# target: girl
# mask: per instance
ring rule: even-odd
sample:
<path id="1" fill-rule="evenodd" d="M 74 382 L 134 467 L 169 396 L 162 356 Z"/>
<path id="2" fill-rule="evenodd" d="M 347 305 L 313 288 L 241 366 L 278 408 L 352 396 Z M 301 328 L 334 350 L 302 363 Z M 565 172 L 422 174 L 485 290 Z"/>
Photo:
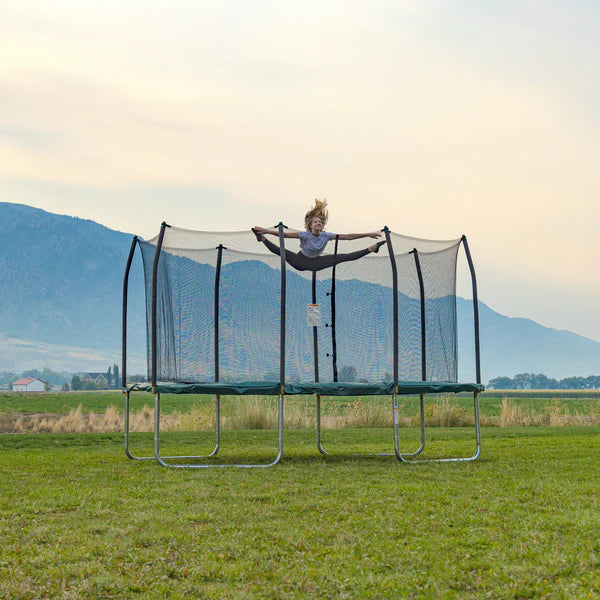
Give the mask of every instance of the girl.
<path id="1" fill-rule="evenodd" d="M 305 214 L 305 225 L 306 231 L 292 232 L 284 232 L 284 238 L 300 238 L 300 250 L 297 254 L 289 250 L 285 250 L 286 260 L 291 266 L 300 271 L 317 271 L 334 266 L 343 262 L 356 260 L 372 252 L 377 253 L 385 241 L 379 242 L 363 250 L 350 253 L 321 256 L 329 240 L 336 238 L 342 240 L 352 240 L 366 237 L 377 238 L 381 237 L 381 233 L 377 232 L 364 233 L 336 234 L 323 230 L 328 218 L 327 204 L 326 200 L 315 199 L 315 205 Z M 278 229 L 267 229 L 257 226 L 252 229 L 258 240 L 266 245 L 269 250 L 275 254 L 280 255 L 280 247 L 265 238 L 265 234 L 279 235 Z"/>

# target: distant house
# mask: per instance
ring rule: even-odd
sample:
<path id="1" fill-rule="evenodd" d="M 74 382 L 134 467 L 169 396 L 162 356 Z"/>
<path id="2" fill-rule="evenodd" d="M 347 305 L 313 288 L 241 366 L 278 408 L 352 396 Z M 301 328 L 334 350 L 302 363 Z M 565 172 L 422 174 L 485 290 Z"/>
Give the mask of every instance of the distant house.
<path id="1" fill-rule="evenodd" d="M 18 392 L 43 392 L 45 388 L 44 382 L 37 378 L 31 377 L 26 377 L 18 380 L 13 383 L 13 391 Z"/>
<path id="2" fill-rule="evenodd" d="M 89 382 L 93 383 L 97 385 L 104 386 L 108 385 L 108 380 L 105 373 L 94 373 L 90 372 L 88 373 L 84 373 L 81 377 L 81 381 L 84 383 Z"/>

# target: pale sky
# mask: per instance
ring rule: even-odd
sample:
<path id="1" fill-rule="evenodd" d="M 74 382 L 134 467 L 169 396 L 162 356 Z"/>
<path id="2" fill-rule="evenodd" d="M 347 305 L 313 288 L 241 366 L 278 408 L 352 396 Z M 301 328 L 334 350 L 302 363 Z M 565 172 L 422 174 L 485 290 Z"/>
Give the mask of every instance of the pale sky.
<path id="1" fill-rule="evenodd" d="M 226 1 L 89 0 L 41 2 L 0 0 L 0 201 L 28 204 L 53 212 L 91 219 L 115 229 L 153 238 L 163 220 L 177 226 L 205 230 L 237 230 L 280 222 L 299 228 L 313 197 L 327 197 L 330 207 L 329 230 L 341 232 L 369 231 L 387 225 L 394 231 L 417 237 L 449 239 L 467 235 L 477 270 L 480 299 L 502 314 L 530 318 L 546 326 L 569 330 L 600 341 L 599 215 L 600 169 L 600 3 L 595 1 L 461 0 Z M 461 282 L 459 294 L 468 298 L 470 289 Z"/>

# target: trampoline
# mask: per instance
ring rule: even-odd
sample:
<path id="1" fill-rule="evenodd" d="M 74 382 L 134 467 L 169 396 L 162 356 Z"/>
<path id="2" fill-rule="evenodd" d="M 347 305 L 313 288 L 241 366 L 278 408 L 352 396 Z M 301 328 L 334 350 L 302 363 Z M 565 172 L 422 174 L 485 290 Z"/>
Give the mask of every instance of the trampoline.
<path id="1" fill-rule="evenodd" d="M 393 233 L 387 226 L 381 230 L 386 243 L 378 253 L 318 270 L 298 270 L 286 262 L 286 251 L 298 252 L 298 239 L 284 237 L 285 225 L 277 224 L 279 256 L 257 241 L 253 231 L 217 232 L 187 230 L 162 223 L 158 236 L 147 241 L 134 236 L 126 264 L 123 288 L 122 384 L 124 396 L 124 440 L 126 456 L 135 460 L 156 460 L 161 466 L 177 468 L 270 467 L 282 461 L 284 446 L 284 398 L 288 395 L 314 395 L 316 400 L 316 444 L 320 453 L 328 454 L 321 441 L 321 401 L 332 396 L 390 396 L 393 415 L 393 453 L 380 456 L 395 456 L 401 463 L 471 461 L 480 457 L 481 445 L 478 393 L 483 391 L 480 372 L 479 329 L 476 276 L 466 237 L 450 240 L 426 240 Z M 277 452 L 272 462 L 252 464 L 214 462 L 221 445 L 221 399 L 225 395 L 252 395 L 277 396 Z M 215 447 L 208 455 L 162 456 L 160 445 L 160 396 L 164 394 L 209 394 L 215 397 Z M 455 394 L 461 392 L 473 393 L 474 429 L 474 453 L 469 456 L 426 459 L 421 456 L 425 447 L 425 422 L 424 399 L 426 394 Z M 141 250 L 145 283 L 148 383 L 127 387 L 127 314 L 129 275 L 136 248 Z M 456 272 L 459 247 L 463 246 L 472 280 L 476 383 L 458 383 L 456 292 Z M 135 390 L 154 394 L 154 455 L 136 457 L 129 448 L 129 400 Z M 400 448 L 398 395 L 418 395 L 420 411 L 420 446 L 410 452 Z M 363 249 L 365 240 L 336 240 L 331 242 L 332 254 Z"/>

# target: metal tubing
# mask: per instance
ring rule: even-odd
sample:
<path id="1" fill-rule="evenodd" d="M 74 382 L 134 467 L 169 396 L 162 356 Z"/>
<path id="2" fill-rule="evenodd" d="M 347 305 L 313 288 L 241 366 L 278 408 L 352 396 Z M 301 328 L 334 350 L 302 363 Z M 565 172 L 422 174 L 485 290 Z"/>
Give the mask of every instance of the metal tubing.
<path id="1" fill-rule="evenodd" d="M 386 225 L 383 230 L 385 235 L 392 268 L 393 300 L 393 358 L 394 362 L 393 369 L 393 376 L 394 392 L 396 396 L 398 392 L 398 364 L 399 356 L 398 347 L 399 341 L 398 296 L 398 280 L 397 267 L 393 250 L 389 228 Z"/>
<path id="2" fill-rule="evenodd" d="M 128 458 L 134 460 L 154 460 L 156 456 L 138 456 L 133 454 L 130 449 L 129 444 L 130 425 L 129 421 L 130 409 L 130 392 L 128 389 L 125 393 L 124 414 L 124 443 L 125 453 Z M 219 397 L 217 397 L 217 402 L 216 413 L 217 417 L 216 443 L 215 447 L 211 453 L 207 455 L 175 456 L 161 457 L 164 459 L 201 459 L 213 456 L 217 453 L 220 445 L 220 422 L 219 424 L 220 414 Z"/>
<path id="3" fill-rule="evenodd" d="M 320 453 L 324 455 L 330 454 L 322 447 L 321 438 L 321 395 L 317 393 L 316 398 L 316 429 L 317 443 L 317 447 Z"/>
<path id="4" fill-rule="evenodd" d="M 281 221 L 278 225 L 279 233 L 281 268 L 280 301 L 280 393 L 282 396 L 285 392 L 285 345 L 286 323 L 286 268 L 285 245 L 284 225 Z"/>
<path id="5" fill-rule="evenodd" d="M 221 243 L 217 248 L 217 259 L 215 273 L 214 298 L 214 372 L 215 382 L 219 382 L 219 302 L 220 282 L 220 278 L 222 259 L 222 255 L 224 247 Z"/>
<path id="6" fill-rule="evenodd" d="M 313 325 L 313 344 L 314 366 L 314 372 L 315 382 L 319 382 L 319 371 L 318 348 L 318 327 Z M 317 299 L 316 292 L 316 271 L 312 271 L 312 303 L 316 304 Z"/>
<path id="7" fill-rule="evenodd" d="M 166 462 L 169 457 L 161 457 L 160 452 L 160 396 L 156 391 L 156 383 L 153 379 L 153 388 L 155 392 L 154 437 L 154 457 L 161 466 L 173 468 L 190 469 L 223 468 L 227 467 L 248 468 L 266 468 L 279 463 L 283 455 L 284 436 L 283 432 L 284 416 L 285 366 L 286 288 L 286 262 L 285 258 L 284 225 L 280 222 L 278 226 L 281 252 L 281 287 L 280 332 L 280 391 L 278 403 L 278 454 L 272 462 L 265 464 L 193 464 Z M 217 394 L 217 422 L 216 433 L 217 437 L 215 449 L 209 456 L 214 456 L 218 451 L 220 444 L 220 396 Z M 155 254 L 153 289 L 153 323 L 155 328 L 155 309 L 156 299 L 155 280 L 157 269 L 158 260 Z M 218 280 L 216 277 L 215 290 L 215 303 L 218 303 Z M 215 335 L 215 351 L 218 352 L 218 331 Z M 153 338 L 153 358 L 155 357 L 156 347 L 155 335 Z M 216 380 L 218 380 L 218 361 L 215 361 L 215 368 Z M 173 457 L 177 458 L 203 458 L 201 457 Z M 162 243 L 162 238 L 159 236 L 159 247 Z M 153 375 L 156 368 L 153 367 Z M 220 267 L 220 260 L 217 265 Z"/>
<path id="8" fill-rule="evenodd" d="M 332 280 L 330 296 L 331 298 L 331 318 L 332 348 L 332 359 L 333 381 L 338 383 L 337 356 L 336 323 L 335 289 L 336 288 L 335 283 L 336 266 L 334 265 L 332 269 Z M 336 234 L 334 250 L 334 255 L 337 255 L 338 251 L 338 245 L 339 239 Z"/>
<path id="9" fill-rule="evenodd" d="M 160 466 L 171 468 L 180 469 L 193 469 L 230 468 L 268 468 L 280 462 L 283 456 L 284 442 L 284 433 L 283 429 L 284 419 L 284 409 L 283 394 L 280 394 L 278 400 L 278 452 L 274 460 L 265 464 L 229 464 L 225 463 L 205 464 L 189 463 L 191 464 L 165 462 L 170 458 L 199 458 L 197 457 L 161 457 L 160 452 L 160 394 L 156 393 L 155 399 L 154 447 L 154 457 Z"/>
<path id="10" fill-rule="evenodd" d="M 479 321 L 478 306 L 477 285 L 475 271 L 466 236 L 462 235 L 461 241 L 464 247 L 472 281 L 474 324 L 475 352 L 476 368 L 476 383 L 481 384 L 480 348 L 479 335 Z M 476 449 L 474 454 L 469 457 L 458 457 L 435 459 L 421 459 L 414 461 L 405 459 L 411 455 L 400 453 L 399 448 L 395 447 L 396 456 L 400 461 L 405 463 L 422 462 L 464 462 L 476 460 L 480 456 L 481 450 L 481 437 L 479 405 L 478 392 L 474 392 L 474 412 L 476 440 Z M 421 400 L 421 422 L 423 428 L 424 418 L 423 404 Z M 416 249 L 413 251 L 417 261 L 417 254 Z"/>
<path id="11" fill-rule="evenodd" d="M 420 292 L 420 307 L 421 329 L 421 355 L 422 377 L 422 381 L 427 381 L 426 366 L 427 362 L 426 357 L 426 322 L 425 297 L 424 282 L 417 249 L 415 247 L 411 252 L 413 253 L 418 277 Z"/>
<path id="12" fill-rule="evenodd" d="M 159 260 L 164 237 L 167 225 L 164 221 L 161 226 L 153 263 L 152 290 L 152 313 L 151 317 L 152 323 L 152 337 L 151 341 L 152 353 L 152 375 L 151 373 L 153 393 L 156 393 L 157 373 L 157 286 L 157 277 Z"/>
<path id="13" fill-rule="evenodd" d="M 126 369 L 127 347 L 127 319 L 128 297 L 128 289 L 129 275 L 132 262 L 136 246 L 138 241 L 138 237 L 134 236 L 132 241 L 126 265 L 123 282 L 123 293 L 122 316 L 122 386 L 121 386 L 124 391 L 126 387 Z"/>
<path id="14" fill-rule="evenodd" d="M 481 384 L 480 346 L 479 329 L 479 324 L 478 301 L 476 276 L 474 267 L 466 236 L 464 234 L 461 239 L 465 252 L 470 271 L 472 283 L 473 303 L 474 327 L 475 349 L 476 373 L 476 383 Z"/>

